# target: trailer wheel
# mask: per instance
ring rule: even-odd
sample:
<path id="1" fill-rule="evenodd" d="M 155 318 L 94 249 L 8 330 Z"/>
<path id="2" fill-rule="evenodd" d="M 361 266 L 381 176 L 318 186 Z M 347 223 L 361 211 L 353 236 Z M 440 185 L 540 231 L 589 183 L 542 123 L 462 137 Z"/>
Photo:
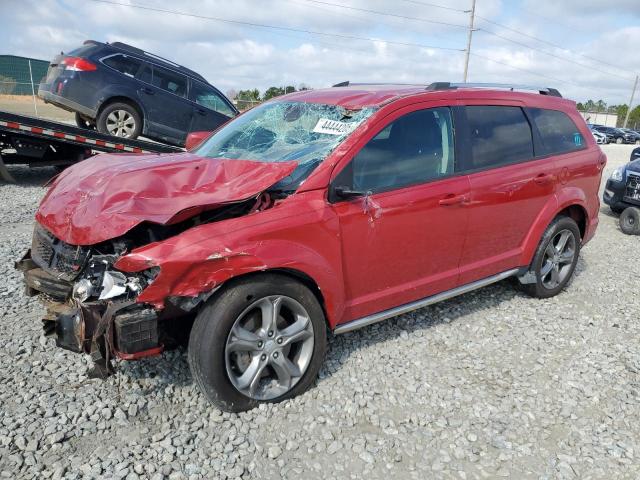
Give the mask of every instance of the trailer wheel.
<path id="1" fill-rule="evenodd" d="M 108 105 L 100 112 L 97 121 L 97 128 L 99 132 L 123 138 L 135 139 L 140 135 L 142 127 L 142 121 L 141 116 L 135 107 L 126 103 L 116 102 Z"/>
<path id="2" fill-rule="evenodd" d="M 640 235 L 640 209 L 635 207 L 627 207 L 622 213 L 619 219 L 620 228 L 625 234 L 632 235 Z"/>
<path id="3" fill-rule="evenodd" d="M 75 121 L 77 126 L 84 129 L 95 130 L 96 126 L 95 122 L 90 119 L 87 117 L 76 112 L 75 115 Z"/>

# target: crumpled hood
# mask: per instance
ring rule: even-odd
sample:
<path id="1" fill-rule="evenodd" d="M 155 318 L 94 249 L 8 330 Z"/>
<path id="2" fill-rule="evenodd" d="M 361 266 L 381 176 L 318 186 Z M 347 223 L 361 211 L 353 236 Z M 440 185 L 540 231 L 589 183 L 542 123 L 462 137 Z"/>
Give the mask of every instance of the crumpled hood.
<path id="1" fill-rule="evenodd" d="M 42 201 L 36 214 L 36 220 L 58 238 L 71 245 L 91 245 L 120 236 L 144 221 L 162 224 L 168 223 L 180 212 L 190 208 L 210 209 L 225 203 L 241 201 L 257 195 L 293 172 L 297 162 L 268 163 L 252 161 L 204 158 L 187 152 L 186 153 L 150 155 L 101 154 L 69 167 L 56 178 Z"/>

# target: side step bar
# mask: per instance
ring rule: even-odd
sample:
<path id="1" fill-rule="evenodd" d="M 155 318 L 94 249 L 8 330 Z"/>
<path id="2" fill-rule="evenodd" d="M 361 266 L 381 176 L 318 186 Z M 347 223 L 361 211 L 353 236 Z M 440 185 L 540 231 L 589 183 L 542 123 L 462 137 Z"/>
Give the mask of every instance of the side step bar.
<path id="1" fill-rule="evenodd" d="M 500 281 L 515 275 L 521 270 L 517 268 L 489 277 L 431 296 L 406 304 L 402 305 L 358 319 L 353 320 L 347 323 L 337 326 L 334 330 L 334 334 L 343 334 L 387 319 L 396 316 L 430 305 L 458 296 L 483 287 Z"/>

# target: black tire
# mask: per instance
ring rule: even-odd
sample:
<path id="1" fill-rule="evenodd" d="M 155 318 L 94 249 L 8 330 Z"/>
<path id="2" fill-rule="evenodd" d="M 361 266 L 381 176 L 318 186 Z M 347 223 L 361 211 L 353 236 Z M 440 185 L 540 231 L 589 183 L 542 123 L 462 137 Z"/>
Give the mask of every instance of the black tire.
<path id="1" fill-rule="evenodd" d="M 521 289 L 530 296 L 537 298 L 548 298 L 556 295 L 563 290 L 573 275 L 579 256 L 581 244 L 581 237 L 579 228 L 577 224 L 572 218 L 564 216 L 560 216 L 555 218 L 547 228 L 542 238 L 529 268 L 529 272 L 534 274 L 535 278 L 535 282 L 521 285 Z M 575 251 L 571 263 L 567 265 L 568 269 L 564 278 L 558 285 L 552 288 L 547 287 L 543 281 L 541 271 L 545 257 L 545 253 L 551 242 L 563 231 L 569 231 L 573 235 L 575 243 Z"/>
<path id="2" fill-rule="evenodd" d="M 98 132 L 123 138 L 136 139 L 141 133 L 143 120 L 140 114 L 136 108 L 130 104 L 121 102 L 115 102 L 109 104 L 102 109 L 98 116 L 96 124 Z M 123 117 L 123 122 L 127 122 L 125 129 L 125 124 L 121 125 L 117 125 L 117 120 L 114 127 L 114 121 L 117 116 Z"/>
<path id="3" fill-rule="evenodd" d="M 635 207 L 627 207 L 621 214 L 619 220 L 619 224 L 621 229 L 625 234 L 632 235 L 640 235 L 640 209 Z"/>
<path id="4" fill-rule="evenodd" d="M 75 121 L 77 126 L 84 129 L 95 130 L 96 126 L 94 121 L 92 121 L 86 117 L 76 112 L 75 115 Z"/>
<path id="5" fill-rule="evenodd" d="M 623 138 L 619 137 L 615 140 L 616 144 L 623 144 L 624 142 Z"/>
<path id="6" fill-rule="evenodd" d="M 188 359 L 192 376 L 201 390 L 212 403 L 223 411 L 236 412 L 249 410 L 261 403 L 275 403 L 300 394 L 307 390 L 316 378 L 325 356 L 327 340 L 325 316 L 323 310 L 314 294 L 306 286 L 287 276 L 278 274 L 263 274 L 238 281 L 213 296 L 197 315 L 190 335 L 188 351 Z M 295 385 L 283 395 L 266 401 L 257 400 L 241 393 L 233 384 L 227 372 L 225 349 L 230 332 L 237 318 L 256 300 L 274 295 L 283 295 L 296 300 L 307 310 L 313 327 L 313 352 L 307 368 Z"/>

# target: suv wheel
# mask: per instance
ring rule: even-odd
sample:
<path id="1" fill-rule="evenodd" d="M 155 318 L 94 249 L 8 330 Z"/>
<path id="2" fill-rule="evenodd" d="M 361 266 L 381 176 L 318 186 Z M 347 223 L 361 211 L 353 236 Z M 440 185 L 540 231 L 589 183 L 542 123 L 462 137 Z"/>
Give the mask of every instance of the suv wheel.
<path id="1" fill-rule="evenodd" d="M 616 144 L 622 144 L 624 142 L 623 138 L 619 137 L 616 140 Z"/>
<path id="2" fill-rule="evenodd" d="M 632 235 L 640 235 L 640 209 L 633 207 L 629 207 L 624 210 L 620 216 L 619 220 L 619 224 L 621 229 L 625 234 Z"/>
<path id="3" fill-rule="evenodd" d="M 264 402 L 278 402 L 304 392 L 316 378 L 326 350 L 326 330 L 324 313 L 314 294 L 305 286 L 286 276 L 270 274 L 239 282 L 211 298 L 197 316 L 189 340 L 189 365 L 195 381 L 211 402 L 222 410 L 236 412 L 250 409 Z"/>
<path id="4" fill-rule="evenodd" d="M 549 226 L 543 236 L 529 270 L 535 276 L 535 282 L 522 285 L 523 290 L 530 295 L 537 298 L 547 298 L 557 295 L 568 283 L 575 269 L 580 251 L 581 237 L 578 226 L 572 218 L 563 216 L 556 218 Z"/>
<path id="5" fill-rule="evenodd" d="M 108 105 L 102 110 L 97 119 L 97 128 L 99 132 L 118 137 L 134 139 L 140 135 L 142 126 L 142 120 L 140 115 L 136 109 L 129 104 L 117 102 Z"/>

